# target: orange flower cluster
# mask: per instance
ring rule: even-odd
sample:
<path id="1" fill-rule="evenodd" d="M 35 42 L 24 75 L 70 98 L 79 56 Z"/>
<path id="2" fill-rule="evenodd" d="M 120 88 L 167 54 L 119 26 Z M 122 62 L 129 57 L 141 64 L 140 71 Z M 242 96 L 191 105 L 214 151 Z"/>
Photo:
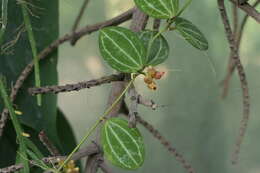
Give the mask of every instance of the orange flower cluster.
<path id="1" fill-rule="evenodd" d="M 157 80 L 161 79 L 162 77 L 165 73 L 166 72 L 160 72 L 156 70 L 153 67 L 149 67 L 147 70 L 146 77 L 145 75 L 144 82 L 146 83 L 148 88 L 152 90 L 156 90 L 157 89 L 156 82 L 155 84 L 154 79 Z"/>
<path id="2" fill-rule="evenodd" d="M 64 166 L 63 171 L 65 173 L 79 173 L 79 167 L 76 167 L 74 160 L 71 160 Z M 62 161 L 59 161 L 59 165 L 61 165 L 63 163 L 63 159 Z"/>

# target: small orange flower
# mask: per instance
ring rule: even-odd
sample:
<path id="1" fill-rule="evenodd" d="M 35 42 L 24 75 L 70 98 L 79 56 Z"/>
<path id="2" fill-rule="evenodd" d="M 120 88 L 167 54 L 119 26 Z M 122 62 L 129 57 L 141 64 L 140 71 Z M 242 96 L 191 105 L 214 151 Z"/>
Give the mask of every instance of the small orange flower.
<path id="1" fill-rule="evenodd" d="M 74 160 L 71 160 L 64 166 L 63 171 L 65 173 L 79 173 L 79 167 L 76 167 Z M 63 161 L 64 162 L 62 159 L 60 162 L 59 160 L 59 165 L 62 165 Z"/>
<path id="2" fill-rule="evenodd" d="M 154 78 L 157 71 L 152 67 L 149 67 L 147 70 L 148 77 L 149 76 L 152 78 Z"/>
<path id="3" fill-rule="evenodd" d="M 160 72 L 156 70 L 153 67 L 149 67 L 147 70 L 147 72 L 145 76 L 144 81 L 147 85 L 148 88 L 152 90 L 156 90 L 157 89 L 156 82 L 155 84 L 154 79 L 157 80 L 161 79 L 162 77 L 165 73 L 166 72 Z"/>
<path id="4" fill-rule="evenodd" d="M 165 73 L 166 72 L 161 72 L 157 71 L 155 74 L 154 78 L 157 79 L 157 80 L 162 78 L 162 77 Z"/>
<path id="5" fill-rule="evenodd" d="M 147 85 L 149 89 L 154 90 L 158 89 L 157 88 L 157 87 L 155 82 L 151 82 L 153 83 Z"/>
<path id="6" fill-rule="evenodd" d="M 79 169 L 80 168 L 76 167 L 74 160 L 70 160 L 66 166 L 65 170 L 66 168 L 65 173 L 79 173 Z"/>
<path id="7" fill-rule="evenodd" d="M 144 82 L 147 84 L 151 84 L 153 81 L 153 79 L 147 76 L 144 78 Z"/>

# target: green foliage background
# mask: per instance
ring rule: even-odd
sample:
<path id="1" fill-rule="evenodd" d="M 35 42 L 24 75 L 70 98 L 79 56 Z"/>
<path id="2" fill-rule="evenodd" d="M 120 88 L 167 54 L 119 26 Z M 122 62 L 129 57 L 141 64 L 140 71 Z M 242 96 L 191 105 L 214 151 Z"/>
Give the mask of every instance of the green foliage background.
<path id="1" fill-rule="evenodd" d="M 53 95 L 45 95 L 43 98 L 43 103 L 41 107 L 37 106 L 35 97 L 28 95 L 27 88 L 33 86 L 34 86 L 34 74 L 32 73 L 19 92 L 15 101 L 15 108 L 24 114 L 19 117 L 24 126 L 25 132 L 30 134 L 33 141 L 42 149 L 44 148 L 38 139 L 38 133 L 42 130 L 44 130 L 48 136 L 60 150 L 62 154 L 66 154 L 73 149 L 75 145 L 75 140 L 70 125 L 62 112 L 57 107 L 57 96 Z M 39 52 L 43 49 L 59 36 L 59 1 L 55 0 L 51 4 L 46 1 L 35 2 L 33 8 L 30 6 L 31 11 L 35 16 L 30 18 L 37 44 L 37 48 Z M 14 46 L 8 49 L 8 53 L 0 52 L 0 74 L 6 78 L 6 86 L 9 93 L 11 88 L 23 69 L 32 59 L 32 53 L 27 33 L 23 32 Z M 3 138 L 0 139 L 0 167 L 11 165 L 15 160 L 16 155 L 15 150 L 17 146 L 16 142 L 15 133 L 10 122 L 9 121 L 4 132 Z M 8 21 L 7 28 L 3 39 L 3 43 L 6 43 L 15 39 L 18 32 L 17 28 L 19 28 L 23 23 L 22 11 L 20 5 L 13 1 L 9 1 L 8 6 Z M 58 79 L 57 70 L 58 55 L 56 50 L 45 60 L 41 61 L 40 66 L 42 85 L 52 85 L 57 84 Z M 0 99 L 0 107 L 1 113 L 3 108 L 2 99 Z M 49 155 L 46 150 L 42 150 L 44 154 Z M 69 141 L 63 137 L 69 137 Z"/>
<path id="2" fill-rule="evenodd" d="M 259 105 L 260 97 L 258 74 L 260 73 L 260 60 L 258 48 L 260 44 L 259 33 L 259 25 L 250 19 L 246 28 L 242 43 L 241 56 L 249 81 L 251 98 L 251 117 L 246 137 L 242 147 L 239 165 L 231 166 L 231 154 L 234 148 L 235 139 L 238 133 L 239 123 L 242 116 L 242 106 L 240 85 L 236 73 L 231 81 L 229 96 L 225 101 L 220 99 L 221 92 L 220 81 L 225 77 L 229 52 L 222 24 L 217 7 L 217 1 L 209 1 L 203 0 L 199 2 L 193 1 L 188 9 L 184 12 L 184 16 L 198 26 L 208 39 L 210 48 L 206 53 L 197 50 L 189 45 L 176 34 L 168 32 L 165 36 L 169 42 L 171 51 L 169 59 L 158 68 L 167 70 L 167 76 L 159 82 L 159 89 L 154 92 L 147 89 L 142 80 L 138 79 L 136 83 L 139 93 L 148 98 L 152 98 L 158 103 L 166 106 L 155 111 L 140 106 L 139 112 L 141 116 L 153 124 L 161 131 L 195 168 L 196 172 L 205 173 L 242 173 L 246 172 L 251 173 L 259 172 L 260 153 L 258 152 L 260 143 Z M 58 67 L 60 83 L 65 84 L 98 77 L 114 71 L 103 61 L 98 51 L 98 32 L 81 39 L 74 48 L 67 44 L 61 46 Z M 82 137 L 87 128 L 96 120 L 98 115 L 104 111 L 110 85 L 73 93 L 59 94 L 59 104 L 72 123 L 78 139 Z M 139 173 L 162 172 L 177 172 L 182 173 L 186 172 L 171 154 L 167 151 L 144 129 L 140 126 L 141 131 L 145 137 L 146 151 L 146 159 L 142 168 L 136 171 Z M 134 3 L 130 0 L 102 0 L 98 1 L 91 1 L 82 21 L 81 27 L 113 17 L 130 8 Z M 72 1 L 64 0 L 60 6 L 60 17 L 61 35 L 69 31 L 77 14 L 75 12 L 83 2 L 83 0 Z M 116 172 L 127 172 L 116 167 Z M 214 63 L 214 68 L 209 62 L 210 58 Z M 124 26 L 130 26 L 128 21 Z"/>

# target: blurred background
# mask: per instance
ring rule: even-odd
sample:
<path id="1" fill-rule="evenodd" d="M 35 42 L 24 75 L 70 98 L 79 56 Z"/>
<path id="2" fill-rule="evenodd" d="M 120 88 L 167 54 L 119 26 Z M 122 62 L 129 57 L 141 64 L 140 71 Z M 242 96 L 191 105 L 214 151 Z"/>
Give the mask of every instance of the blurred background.
<path id="1" fill-rule="evenodd" d="M 260 40 L 259 34 L 260 26 L 253 20 L 249 19 L 242 42 L 241 51 L 241 59 L 246 71 L 250 89 L 251 101 L 251 115 L 248 129 L 241 150 L 240 160 L 237 166 L 231 165 L 231 154 L 234 149 L 234 143 L 239 131 L 239 126 L 242 115 L 242 97 L 239 81 L 236 72 L 231 81 L 229 93 L 226 99 L 222 101 L 220 82 L 225 77 L 229 55 L 229 51 L 222 23 L 217 8 L 217 1 L 208 1 L 204 0 L 199 2 L 195 0 L 182 16 L 193 22 L 205 35 L 209 42 L 210 47 L 208 51 L 204 52 L 199 51 L 189 45 L 174 32 L 169 32 L 165 35 L 170 45 L 170 57 L 166 62 L 156 68 L 162 70 L 167 73 L 162 80 L 158 81 L 158 91 L 148 90 L 140 78 L 135 84 L 139 93 L 146 98 L 150 98 L 160 105 L 166 105 L 154 111 L 139 105 L 139 115 L 151 123 L 161 132 L 195 169 L 197 173 L 260 173 L 260 168 L 260 105 L 260 82 L 259 78 L 260 70 L 260 54 L 259 50 Z M 59 48 L 59 60 L 58 67 L 60 84 L 73 83 L 100 77 L 114 72 L 102 59 L 98 51 L 97 32 L 82 38 L 73 48 L 67 42 Z M 79 141 L 86 131 L 103 112 L 106 106 L 108 96 L 111 85 L 102 86 L 71 93 L 59 94 L 58 101 L 59 106 L 71 123 L 78 140 Z M 136 173 L 165 172 L 185 173 L 186 172 L 170 153 L 142 127 L 138 126 L 145 138 L 146 150 L 146 159 L 144 165 Z M 119 14 L 133 7 L 133 0 L 91 0 L 80 26 L 103 21 Z M 60 36 L 70 32 L 83 0 L 61 0 L 60 5 Z M 115 167 L 115 172 L 129 172 Z M 124 26 L 130 26 L 128 21 Z M 231 4 L 227 3 L 229 9 Z"/>

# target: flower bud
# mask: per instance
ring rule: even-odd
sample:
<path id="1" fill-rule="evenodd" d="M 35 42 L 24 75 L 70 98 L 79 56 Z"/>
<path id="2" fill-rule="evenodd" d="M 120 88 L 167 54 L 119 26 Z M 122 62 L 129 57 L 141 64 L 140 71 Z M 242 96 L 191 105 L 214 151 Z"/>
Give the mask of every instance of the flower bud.
<path id="1" fill-rule="evenodd" d="M 144 78 L 144 82 L 147 84 L 151 84 L 153 81 L 154 80 L 150 77 L 145 76 L 147 77 Z"/>
<path id="2" fill-rule="evenodd" d="M 160 78 L 166 73 L 164 72 L 158 72 L 158 70 L 155 74 L 154 78 L 158 80 L 158 79 L 162 79 Z"/>
<path id="3" fill-rule="evenodd" d="M 154 90 L 158 89 L 157 88 L 156 84 L 153 82 L 152 83 L 147 85 L 149 89 Z"/>
<path id="4" fill-rule="evenodd" d="M 147 72 L 149 76 L 151 76 L 153 79 L 155 77 L 156 71 L 154 68 L 148 68 Z"/>

